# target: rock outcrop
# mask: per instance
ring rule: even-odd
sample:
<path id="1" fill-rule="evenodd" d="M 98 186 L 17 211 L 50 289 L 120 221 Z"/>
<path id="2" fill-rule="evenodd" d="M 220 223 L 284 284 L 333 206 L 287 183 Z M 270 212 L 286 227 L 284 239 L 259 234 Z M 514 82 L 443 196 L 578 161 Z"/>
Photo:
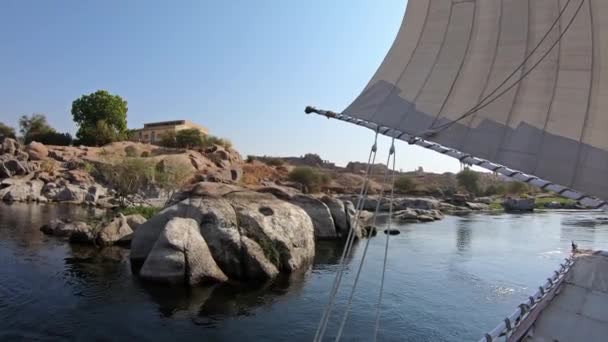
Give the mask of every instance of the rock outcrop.
<path id="1" fill-rule="evenodd" d="M 98 174 L 91 172 L 96 168 L 106 165 L 116 158 L 130 157 L 145 158 L 156 165 L 156 169 L 160 170 L 169 165 L 179 165 L 181 169 L 192 174 L 192 182 L 199 180 L 209 180 L 222 183 L 234 183 L 239 181 L 242 176 L 242 160 L 238 152 L 230 148 L 215 146 L 202 150 L 173 149 L 132 142 L 118 142 L 109 144 L 103 147 L 49 146 L 36 142 L 23 146 L 13 139 L 5 138 L 0 144 L 0 180 L 18 180 L 22 179 L 42 181 L 44 187 L 37 196 L 23 194 L 32 191 L 27 189 L 20 190 L 10 189 L 13 195 L 5 197 L 7 201 L 28 201 L 37 200 L 41 202 L 63 202 L 94 205 L 105 207 L 115 207 L 119 199 L 115 198 L 105 179 Z M 136 205 L 152 205 L 161 206 L 165 204 L 168 198 L 167 192 L 153 186 L 144 191 L 127 196 L 125 203 Z M 16 187 L 26 183 L 15 183 Z"/>
<path id="2" fill-rule="evenodd" d="M 75 243 L 94 244 L 100 246 L 125 245 L 130 243 L 133 231 L 140 225 L 145 222 L 145 218 L 139 214 L 125 216 L 120 214 L 109 222 L 105 221 L 101 221 L 96 223 L 88 223 L 80 221 L 75 221 L 55 219 L 44 225 L 40 229 L 44 234 L 60 237 L 68 237 L 69 241 Z"/>
<path id="3" fill-rule="evenodd" d="M 128 218 L 121 214 L 115 218 L 108 224 L 103 227 L 99 231 L 96 235 L 95 240 L 97 244 L 103 246 L 107 246 L 115 244 L 126 244 L 130 243 L 133 230 L 129 224 Z"/>
<path id="4" fill-rule="evenodd" d="M 215 262 L 205 241 L 200 234 L 199 224 L 196 220 L 188 218 L 173 217 L 165 226 L 159 235 L 144 263 L 140 273 L 142 279 L 175 284 L 185 283 L 190 284 L 197 284 L 205 282 L 222 282 L 228 279 Z"/>
<path id="5" fill-rule="evenodd" d="M 246 281 L 251 280 L 266 280 L 274 277 L 279 273 L 289 273 L 308 266 L 314 256 L 314 229 L 312 220 L 304 210 L 271 194 L 233 188 L 225 192 L 208 184 L 200 184 L 189 193 L 189 197 L 165 209 L 140 226 L 135 232 L 132 240 L 131 261 L 135 273 L 141 274 L 148 263 L 148 259 L 152 257 L 155 264 L 165 260 L 168 264 L 175 263 L 170 260 L 170 254 L 153 253 L 158 242 L 162 247 L 168 244 L 165 232 L 169 225 L 173 234 L 185 234 L 188 230 L 191 239 L 201 239 L 209 251 L 211 261 L 216 264 L 225 276 L 231 279 Z M 176 218 L 187 219 L 189 223 L 183 224 L 181 230 L 170 223 Z M 182 279 L 188 279 L 189 284 L 200 280 L 191 277 L 179 270 Z M 221 277 L 202 277 L 206 280 L 222 281 Z M 173 274 L 170 279 L 177 279 Z M 214 193 L 210 195 L 205 189 Z M 196 229 L 191 228 L 195 223 Z"/>

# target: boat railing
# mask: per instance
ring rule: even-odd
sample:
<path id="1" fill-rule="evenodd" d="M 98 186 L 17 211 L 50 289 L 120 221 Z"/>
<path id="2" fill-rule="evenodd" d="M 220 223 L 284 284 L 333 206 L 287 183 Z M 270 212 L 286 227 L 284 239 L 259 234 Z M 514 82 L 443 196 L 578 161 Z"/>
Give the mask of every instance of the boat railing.
<path id="1" fill-rule="evenodd" d="M 566 258 L 564 263 L 560 264 L 560 269 L 554 272 L 552 276 L 548 278 L 546 283 L 538 289 L 534 295 L 530 296 L 528 300 L 520 305 L 513 313 L 506 318 L 492 330 L 484 335 L 478 342 L 487 342 L 498 341 L 501 337 L 505 340 L 511 340 L 511 336 L 520 328 L 523 322 L 532 314 L 538 315 L 538 311 L 542 310 L 542 307 L 556 294 L 557 290 L 574 264 L 574 256 Z"/>

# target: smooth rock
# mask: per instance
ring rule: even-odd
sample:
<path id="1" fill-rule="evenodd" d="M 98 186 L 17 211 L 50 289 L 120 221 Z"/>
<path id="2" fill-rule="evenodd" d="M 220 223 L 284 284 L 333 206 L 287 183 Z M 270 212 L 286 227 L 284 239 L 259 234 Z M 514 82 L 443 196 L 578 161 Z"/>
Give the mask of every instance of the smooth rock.
<path id="1" fill-rule="evenodd" d="M 298 194 L 287 200 L 291 203 L 303 209 L 312 220 L 316 239 L 334 239 L 338 237 L 338 233 L 336 231 L 336 226 L 330 211 L 327 205 L 321 201 L 308 195 Z"/>
<path id="2" fill-rule="evenodd" d="M 337 235 L 341 237 L 346 237 L 350 228 L 350 221 L 349 223 L 344 203 L 342 200 L 333 197 L 327 196 L 322 196 L 321 200 L 328 208 L 333 219 L 335 226 L 335 230 Z"/>
<path id="3" fill-rule="evenodd" d="M 508 198 L 504 200 L 503 205 L 506 211 L 533 211 L 535 206 L 535 198 Z"/>
<path id="4" fill-rule="evenodd" d="M 115 244 L 126 244 L 130 243 L 133 231 L 128 223 L 127 219 L 124 215 L 120 214 L 113 219 L 110 223 L 103 227 L 102 227 L 97 235 L 95 240 L 98 245 L 107 246 Z"/>
<path id="5" fill-rule="evenodd" d="M 47 158 L 48 156 L 48 150 L 44 144 L 37 142 L 34 141 L 27 145 L 26 151 L 28 155 L 30 160 L 43 160 Z"/>
<path id="6" fill-rule="evenodd" d="M 297 206 L 279 199 L 272 195 L 254 192 L 234 192 L 225 196 L 233 206 L 237 215 L 238 225 L 242 235 L 247 237 L 258 243 L 265 253 L 267 260 L 275 265 L 279 271 L 289 273 L 308 265 L 314 257 L 315 240 L 313 223 L 307 212 Z M 278 258 L 278 262 L 274 263 L 274 258 Z"/>
<path id="7" fill-rule="evenodd" d="M 143 216 L 139 214 L 130 214 L 132 215 L 127 215 L 125 216 L 127 221 L 127 223 L 132 230 L 135 231 L 139 226 L 147 221 L 147 219 Z"/>
<path id="8" fill-rule="evenodd" d="M 228 279 L 215 262 L 204 239 L 200 233 L 197 221 L 193 219 L 176 217 L 170 220 L 164 228 L 152 249 L 141 270 L 140 275 L 143 279 L 174 284 L 187 283 L 191 285 L 206 282 L 222 282 Z"/>
<path id="9" fill-rule="evenodd" d="M 11 202 L 15 201 L 19 202 L 32 201 L 36 201 L 41 195 L 41 191 L 43 187 L 43 182 L 38 180 L 26 180 L 18 179 L 13 182 L 8 187 L 0 189 L 0 199 L 7 202 Z"/>

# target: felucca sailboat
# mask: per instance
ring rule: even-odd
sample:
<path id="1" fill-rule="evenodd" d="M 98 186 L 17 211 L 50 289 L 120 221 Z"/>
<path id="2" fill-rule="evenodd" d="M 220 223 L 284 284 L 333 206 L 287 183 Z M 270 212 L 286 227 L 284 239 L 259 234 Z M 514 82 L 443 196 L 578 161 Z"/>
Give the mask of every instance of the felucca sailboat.
<path id="1" fill-rule="evenodd" d="M 585 206 L 605 209 L 608 205 L 603 199 L 608 198 L 608 30 L 608 0 L 409 0 L 403 21 L 393 45 L 372 79 L 350 106 L 340 113 L 307 107 L 305 111 L 364 126 L 394 139 L 387 164 L 394 160 L 394 140 L 401 140 L 456 158 L 464 163 L 481 167 L 581 202 Z M 573 252 L 534 294 L 494 329 L 483 336 L 480 341 L 608 341 L 608 252 L 579 251 L 574 245 Z M 328 303 L 316 333 L 315 340 L 323 340 L 337 290 L 342 278 L 343 267 L 337 273 Z M 336 340 L 340 339 L 359 274 L 358 274 Z M 373 163 L 377 148 L 374 142 L 367 163 Z M 361 200 L 367 195 L 367 181 L 360 193 Z M 352 239 L 347 238 L 345 254 L 349 253 Z M 378 306 L 376 325 L 377 332 L 381 317 Z M 382 300 L 382 283 L 378 300 Z"/>

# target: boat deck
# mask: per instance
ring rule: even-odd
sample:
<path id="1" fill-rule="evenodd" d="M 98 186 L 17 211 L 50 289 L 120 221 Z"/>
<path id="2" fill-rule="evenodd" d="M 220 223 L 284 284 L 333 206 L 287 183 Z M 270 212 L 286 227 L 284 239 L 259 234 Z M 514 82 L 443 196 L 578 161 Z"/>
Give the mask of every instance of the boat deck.
<path id="1" fill-rule="evenodd" d="M 522 341 L 549 342 L 585 341 L 590 342 L 597 341 L 608 342 L 608 252 L 584 252 L 577 254 L 575 264 L 566 277 L 558 294 L 541 313 L 528 337 Z"/>

